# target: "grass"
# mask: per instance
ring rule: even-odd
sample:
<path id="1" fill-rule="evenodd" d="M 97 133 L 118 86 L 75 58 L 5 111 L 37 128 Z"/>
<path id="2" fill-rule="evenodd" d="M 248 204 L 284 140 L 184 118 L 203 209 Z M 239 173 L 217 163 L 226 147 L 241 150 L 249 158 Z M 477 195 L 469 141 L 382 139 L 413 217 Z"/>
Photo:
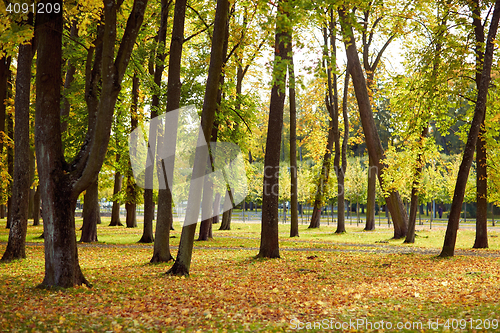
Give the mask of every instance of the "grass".
<path id="1" fill-rule="evenodd" d="M 370 233 L 349 225 L 347 234 L 335 235 L 333 225 L 312 230 L 301 224 L 299 238 L 289 239 L 289 225 L 280 224 L 280 245 L 282 249 L 301 248 L 307 251 L 281 251 L 281 258 L 272 260 L 254 259 L 259 245 L 260 224 L 254 223 L 233 223 L 231 232 L 214 230 L 214 240 L 195 243 L 190 278 L 171 277 L 164 274 L 173 263 L 148 265 L 152 252 L 151 245 L 136 245 L 143 228 L 108 227 L 109 217 L 98 228 L 99 242 L 112 245 L 106 247 L 88 246 L 79 248 L 80 264 L 84 274 L 93 284 L 93 288 L 80 287 L 67 290 L 41 290 L 34 287 L 44 279 L 44 255 L 41 240 L 36 238 L 41 234 L 43 228 L 30 226 L 28 230 L 28 242 L 37 242 L 27 247 L 27 259 L 0 265 L 0 331 L 17 332 L 55 331 L 62 332 L 139 332 L 143 331 L 192 332 L 292 331 L 304 325 L 306 331 L 339 331 L 334 325 L 355 323 L 353 331 L 379 330 L 382 321 L 393 324 L 393 331 L 402 331 L 395 328 L 399 321 L 411 331 L 445 331 L 446 320 L 451 326 L 466 322 L 465 331 L 484 331 L 484 320 L 489 319 L 491 329 L 494 318 L 499 329 L 500 259 L 473 256 L 458 256 L 448 259 L 438 259 L 430 255 L 415 254 L 320 251 L 325 249 L 354 250 L 389 240 L 388 244 L 379 244 L 398 250 L 409 246 L 440 248 L 445 230 L 419 231 L 416 245 L 403 245 L 401 240 L 390 240 L 393 230 L 380 228 Z M 466 249 L 471 247 L 474 237 L 473 230 L 460 229 L 457 246 Z M 178 245 L 181 228 L 177 221 L 170 241 L 173 246 Z M 0 252 L 5 250 L 8 230 L 0 228 Z M 498 253 L 498 237 L 490 237 L 490 249 L 482 252 Z M 428 324 L 440 324 L 437 330 L 432 330 Z M 498 235 L 498 230 L 492 230 L 490 236 Z"/>

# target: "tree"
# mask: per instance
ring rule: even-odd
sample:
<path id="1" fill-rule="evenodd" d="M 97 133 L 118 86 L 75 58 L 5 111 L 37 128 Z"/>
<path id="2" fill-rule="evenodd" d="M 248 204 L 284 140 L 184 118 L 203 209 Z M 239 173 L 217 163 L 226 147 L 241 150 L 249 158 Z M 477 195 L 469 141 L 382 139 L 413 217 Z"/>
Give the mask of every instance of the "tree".
<path id="1" fill-rule="evenodd" d="M 61 84 L 63 13 L 62 1 L 50 2 L 54 6 L 59 6 L 60 11 L 49 13 L 38 13 L 36 19 L 35 33 L 38 39 L 37 45 L 36 104 L 36 123 L 35 138 L 41 193 L 44 207 L 45 265 L 45 276 L 41 286 L 50 287 L 70 287 L 82 284 L 89 284 L 83 275 L 79 265 L 76 242 L 74 212 L 78 195 L 95 181 L 104 160 L 109 139 L 114 109 L 122 80 L 140 27 L 142 23 L 147 1 L 135 0 L 118 51 L 115 56 L 117 5 L 113 0 L 104 0 L 104 31 L 102 43 L 102 90 L 99 101 L 95 131 L 88 132 L 86 141 L 73 163 L 67 163 L 62 153 L 60 110 L 61 94 L 60 90 Z"/>
<path id="2" fill-rule="evenodd" d="M 485 117 L 488 89 L 491 78 L 491 69 L 493 61 L 494 42 L 497 32 L 500 16 L 500 0 L 495 1 L 494 9 L 488 33 L 484 55 L 480 83 L 478 88 L 477 99 L 474 111 L 474 117 L 471 124 L 456 183 L 444 242 L 440 257 L 448 257 L 454 255 L 455 246 L 461 210 L 468 178 L 469 172 L 471 166 L 478 137 L 483 119 Z"/>
<path id="3" fill-rule="evenodd" d="M 317 184 L 317 190 L 313 206 L 313 211 L 309 228 L 319 228 L 321 215 L 325 193 L 329 178 L 332 152 L 334 152 L 334 160 L 338 163 L 340 155 L 338 121 L 338 102 L 337 79 L 337 75 L 334 69 L 336 66 L 336 37 L 333 16 L 333 9 L 329 11 L 330 17 L 326 24 L 328 27 L 323 28 L 324 47 L 323 52 L 323 66 L 326 70 L 327 76 L 327 86 L 325 94 L 325 104 L 330 117 L 327 144 L 323 159 L 321 172 Z M 328 36 L 330 36 L 330 47 L 328 45 Z M 330 49 L 332 54 L 330 55 Z"/>
<path id="4" fill-rule="evenodd" d="M 2 261 L 9 261 L 15 259 L 21 259 L 26 257 L 25 250 L 25 243 L 27 228 L 28 210 L 30 185 L 30 174 L 26 170 L 26 166 L 30 164 L 30 111 L 30 96 L 31 74 L 31 67 L 34 54 L 33 41 L 19 46 L 19 55 L 17 61 L 18 68 L 16 78 L 15 113 L 15 133 L 14 141 L 15 145 L 14 149 L 15 153 L 13 181 L 12 207 L 9 235 L 9 239 Z M 27 21 L 32 21 L 32 14 Z"/>
<path id="5" fill-rule="evenodd" d="M 352 26 L 352 18 L 347 12 L 345 7 L 341 6 L 338 10 L 342 28 L 347 58 L 352 67 L 350 71 L 357 100 L 362 124 L 369 155 L 377 169 L 378 177 L 383 189 L 383 181 L 381 178 L 384 168 L 382 161 L 384 157 L 384 152 L 375 125 L 365 78 L 363 74 L 357 51 Z M 407 228 L 407 216 L 400 198 L 399 193 L 391 191 L 386 200 L 389 209 L 394 222 L 394 238 L 398 239 L 406 236 Z"/>
<path id="6" fill-rule="evenodd" d="M 209 70 L 202 113 L 200 138 L 204 138 L 208 145 L 209 143 L 217 106 L 217 96 L 224 57 L 223 48 L 226 27 L 228 16 L 229 4 L 229 0 L 218 0 L 215 16 Z M 174 264 L 167 273 L 173 275 L 188 275 L 191 262 L 192 253 L 194 242 L 194 238 L 201 199 L 201 193 L 198 191 L 189 191 L 188 205 L 178 251 L 178 254 Z M 194 178 L 205 173 L 208 156 L 208 150 L 206 153 L 203 149 L 196 151 L 193 170 L 192 174 Z"/>
<path id="7" fill-rule="evenodd" d="M 344 81 L 344 85 L 342 106 L 344 129 L 343 139 L 341 148 L 341 152 L 342 166 L 338 165 L 336 167 L 337 178 L 338 184 L 338 207 L 337 211 L 338 217 L 337 222 L 338 220 L 337 228 L 335 233 L 346 233 L 345 224 L 345 184 L 344 180 L 347 169 L 347 146 L 349 135 L 349 122 L 347 106 L 348 104 L 348 92 L 350 75 L 349 70 L 349 64 L 347 64 L 345 76 Z"/>
<path id="8" fill-rule="evenodd" d="M 298 222 L 298 191 L 297 170 L 296 133 L 296 100 L 295 96 L 296 92 L 295 83 L 295 77 L 293 59 L 293 54 L 291 49 L 292 41 L 290 40 L 289 48 L 288 52 L 290 52 L 290 64 L 288 69 L 289 73 L 289 90 L 290 112 L 290 160 L 291 192 L 290 196 L 291 198 L 291 220 L 290 237 L 299 237 Z"/>
<path id="9" fill-rule="evenodd" d="M 186 1 L 176 1 L 174 11 L 174 20 L 170 47 L 169 68 L 167 88 L 167 100 L 166 113 L 178 109 L 180 105 L 181 89 L 180 75 L 181 71 L 182 47 L 184 40 L 184 26 L 186 5 Z M 165 189 L 159 189 L 158 200 L 158 215 L 156 227 L 156 238 L 154 244 L 154 250 L 151 262 L 167 262 L 173 259 L 170 252 L 169 242 L 170 234 L 170 229 L 173 223 L 172 206 L 172 195 L 168 182 L 165 182 Z M 170 1 L 161 0 L 161 19 L 160 28 L 158 34 L 159 48 L 157 56 L 158 60 L 155 72 L 155 84 L 158 80 L 158 86 L 161 81 L 161 77 L 164 67 L 163 63 L 165 58 L 166 31 L 167 27 Z M 171 137 L 174 133 L 163 133 L 163 138 Z M 168 178 L 174 175 L 163 175 Z M 176 142 L 171 139 L 167 142 Z M 159 143 L 160 150 L 160 143 L 164 144 L 164 141 Z"/>
<path id="10" fill-rule="evenodd" d="M 275 48 L 273 74 L 273 85 L 271 91 L 270 107 L 264 164 L 263 197 L 262 208 L 261 234 L 260 249 L 257 257 L 274 258 L 279 258 L 278 223 L 279 214 L 278 212 L 279 190 L 279 159 L 281 144 L 281 135 L 283 123 L 283 114 L 285 95 L 285 88 L 286 70 L 290 57 L 287 53 L 289 49 L 288 44 L 291 43 L 291 29 L 289 19 L 290 4 L 285 0 L 278 2 L 276 18 Z"/>

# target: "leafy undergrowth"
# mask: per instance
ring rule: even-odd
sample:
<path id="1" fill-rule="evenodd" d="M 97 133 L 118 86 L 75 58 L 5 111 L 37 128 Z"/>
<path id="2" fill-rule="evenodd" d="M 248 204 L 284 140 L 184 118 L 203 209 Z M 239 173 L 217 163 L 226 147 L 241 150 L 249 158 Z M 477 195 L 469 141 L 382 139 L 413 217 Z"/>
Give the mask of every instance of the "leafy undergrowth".
<path id="1" fill-rule="evenodd" d="M 96 246 L 80 247 L 79 253 L 82 270 L 94 288 L 79 287 L 67 290 L 43 290 L 34 288 L 43 280 L 43 245 L 27 247 L 28 259 L 0 265 L 0 331 L 116 332 L 155 331 L 234 331 L 292 331 L 296 328 L 312 326 L 310 331 L 340 331 L 334 326 L 344 324 L 348 331 L 365 331 L 370 328 L 391 323 L 393 331 L 401 331 L 395 327 L 399 323 L 413 326 L 414 330 L 432 331 L 427 324 L 438 322 L 440 331 L 447 320 L 456 319 L 455 326 L 461 320 L 481 332 L 487 318 L 491 326 L 500 316 L 500 306 L 497 300 L 500 293 L 500 261 L 495 258 L 467 257 L 459 256 L 444 260 L 422 255 L 322 252 L 281 252 L 282 259 L 262 260 L 251 259 L 257 252 L 246 250 L 195 250 L 191 267 L 192 276 L 185 278 L 164 275 L 172 263 L 148 265 L 152 252 L 150 248 L 118 246 L 102 247 Z M 5 244 L 0 244 L 0 251 L 5 251 Z M 474 331 L 467 325 L 465 331 Z"/>

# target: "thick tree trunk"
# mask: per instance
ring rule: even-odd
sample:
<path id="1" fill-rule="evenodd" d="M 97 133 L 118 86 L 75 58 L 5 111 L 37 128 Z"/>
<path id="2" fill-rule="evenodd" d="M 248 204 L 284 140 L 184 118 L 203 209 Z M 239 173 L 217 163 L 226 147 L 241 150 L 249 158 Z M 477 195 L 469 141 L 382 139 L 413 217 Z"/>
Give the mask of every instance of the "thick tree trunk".
<path id="1" fill-rule="evenodd" d="M 360 114 L 361 121 L 369 154 L 377 168 L 379 181 L 383 189 L 383 181 L 382 176 L 385 167 L 382 161 L 384 157 L 384 152 L 376 128 L 371 108 L 369 96 L 366 83 L 358 56 L 350 17 L 343 6 L 339 10 L 339 14 L 342 25 L 342 29 L 344 36 L 347 57 L 351 67 L 351 73 L 352 79 Z M 399 239 L 406 236 L 408 219 L 398 192 L 390 192 L 386 200 L 388 208 L 393 218 L 394 226 L 394 238 Z"/>
<path id="2" fill-rule="evenodd" d="M 220 230 L 232 230 L 230 229 L 232 213 L 232 209 L 230 209 L 224 212 L 223 213 L 221 225 L 219 229 Z"/>
<path id="3" fill-rule="evenodd" d="M 290 162 L 291 184 L 291 192 L 290 196 L 291 206 L 291 216 L 290 237 L 299 237 L 298 218 L 298 194 L 297 163 L 296 141 L 297 137 L 296 132 L 296 113 L 297 115 L 296 107 L 295 84 L 295 79 L 293 59 L 293 54 L 291 48 L 291 44 L 290 42 L 289 52 L 291 52 L 290 59 L 290 64 L 288 69 L 289 75 L 289 89 L 290 111 Z"/>
<path id="4" fill-rule="evenodd" d="M 116 199 L 113 203 L 112 208 L 110 225 L 108 226 L 121 226 L 123 225 L 120 220 L 120 201 Z M 114 184 L 113 195 L 117 195 L 121 190 L 122 184 L 122 176 L 120 172 L 116 171 L 115 174 Z M 118 162 L 120 158 L 118 153 L 116 156 L 116 161 Z"/>
<path id="5" fill-rule="evenodd" d="M 456 240 L 460 217 L 461 208 L 463 201 L 468 177 L 473 158 L 476 145 L 482 122 L 485 116 L 488 89 L 491 78 L 491 69 L 493 61 L 494 42 L 498 27 L 500 15 L 500 0 L 495 1 L 495 7 L 491 21 L 484 56 L 484 61 L 478 93 L 477 101 L 475 107 L 474 115 L 469 132 L 467 141 L 458 174 L 446 232 L 442 251 L 439 257 L 448 257 L 454 255 Z"/>
<path id="6" fill-rule="evenodd" d="M 206 87 L 201 122 L 201 126 L 203 133 L 199 134 L 204 137 L 205 141 L 209 144 L 217 107 L 217 100 L 224 59 L 224 46 L 226 25 L 228 20 L 229 0 L 218 0 L 215 16 L 209 70 Z M 188 206 L 182 231 L 177 258 L 173 266 L 167 273 L 173 275 L 188 275 L 190 267 L 196 229 L 196 223 L 199 213 L 199 208 L 201 201 L 201 193 L 190 190 L 188 200 Z M 206 166 L 206 162 L 208 157 L 203 150 L 197 150 L 195 157 L 195 161 L 193 171 L 193 176 L 205 174 Z M 184 29 L 185 0 L 179 2 L 182 8 L 178 10 L 178 3 L 175 4 L 174 25 L 175 25 L 176 16 L 182 15 L 182 33 Z"/>
<path id="7" fill-rule="evenodd" d="M 137 227 L 136 210 L 136 203 L 131 202 L 127 202 L 125 203 L 126 215 L 126 227 L 129 228 L 133 228 Z"/>
<path id="8" fill-rule="evenodd" d="M 169 188 L 159 190 L 158 201 L 158 213 L 155 236 L 153 257 L 150 262 L 152 263 L 163 262 L 167 262 L 174 259 L 173 258 L 170 251 L 169 241 L 170 235 L 170 228 L 173 221 L 172 216 L 172 196 Z"/>
<path id="9" fill-rule="evenodd" d="M 143 17 L 147 1 L 135 0 L 115 61 L 116 27 L 116 4 L 110 0 L 104 0 L 105 31 L 102 46 L 103 50 L 102 73 L 102 90 L 99 101 L 95 128 L 89 127 L 86 144 L 82 148 L 73 162 L 69 163 L 65 161 L 62 147 L 60 111 L 61 99 L 61 73 L 62 49 L 63 13 L 37 13 L 35 33 L 37 37 L 36 114 L 35 139 L 37 162 L 40 180 L 40 187 L 43 200 L 45 264 L 45 276 L 41 286 L 48 287 L 69 287 L 88 283 L 83 276 L 78 261 L 76 242 L 74 213 L 78 196 L 96 179 L 105 157 L 109 140 L 114 109 L 121 85 Z M 62 7 L 62 1 L 55 2 Z"/>
<path id="10" fill-rule="evenodd" d="M 60 105 L 62 42 L 63 19 L 61 13 L 43 14 L 37 15 L 36 26 L 38 41 L 37 45 L 36 106 L 36 119 L 35 136 L 37 163 L 40 180 L 40 189 L 44 207 L 44 226 L 45 276 L 41 286 L 52 287 L 70 287 L 83 284 L 88 284 L 83 275 L 79 266 L 76 242 L 74 213 L 76 206 L 77 195 L 71 191 L 71 185 L 61 166 L 65 164 L 62 150 L 59 109 Z"/>
<path id="11" fill-rule="evenodd" d="M 84 196 L 83 214 L 83 221 L 82 232 L 80 242 L 97 242 L 97 228 L 98 220 L 100 220 L 100 213 L 98 197 L 98 181 L 97 179 L 88 187 Z"/>
<path id="12" fill-rule="evenodd" d="M 278 10 L 276 16 L 275 53 L 275 62 L 273 70 L 273 86 L 271 92 L 270 108 L 264 165 L 264 170 L 269 170 L 264 175 L 260 250 L 257 257 L 268 258 L 280 258 L 279 247 L 278 229 L 279 215 L 278 209 L 279 197 L 279 159 L 283 121 L 283 114 L 285 95 L 285 89 L 286 71 L 283 70 L 284 67 L 283 60 L 290 60 L 290 55 L 286 52 L 291 49 L 287 44 L 291 42 L 291 32 L 280 23 L 288 14 L 288 10 L 289 3 L 285 0 L 278 2 Z"/>
<path id="13" fill-rule="evenodd" d="M 26 171 L 26 166 L 30 164 L 30 122 L 29 118 L 31 74 L 31 68 L 33 56 L 32 47 L 31 43 L 19 46 L 19 55 L 17 61 L 16 93 L 15 100 L 15 123 L 16 123 L 14 140 L 15 148 L 15 161 L 13 178 L 12 209 L 9 236 L 7 247 L 2 257 L 2 261 L 9 261 L 15 259 L 21 259 L 26 257 L 25 250 L 30 189 L 30 173 Z"/>

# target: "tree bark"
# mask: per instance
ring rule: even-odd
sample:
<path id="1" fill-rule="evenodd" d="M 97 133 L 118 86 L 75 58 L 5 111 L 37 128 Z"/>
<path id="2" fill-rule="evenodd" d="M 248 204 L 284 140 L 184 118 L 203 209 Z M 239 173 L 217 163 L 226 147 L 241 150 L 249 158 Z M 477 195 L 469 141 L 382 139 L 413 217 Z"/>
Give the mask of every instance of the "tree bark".
<path id="1" fill-rule="evenodd" d="M 61 98 L 62 39 L 63 23 L 63 13 L 37 13 L 35 32 L 37 37 L 36 114 L 35 139 L 37 163 L 39 173 L 41 194 L 43 201 L 45 264 L 45 275 L 42 287 L 70 287 L 82 284 L 88 284 L 80 269 L 77 252 L 74 213 L 78 196 L 95 181 L 104 160 L 109 142 L 113 113 L 124 74 L 143 19 L 147 1 L 135 0 L 118 50 L 115 57 L 117 7 L 113 0 L 104 0 L 105 24 L 102 46 L 103 50 L 102 65 L 102 91 L 100 95 L 95 128 L 89 128 L 86 139 L 74 161 L 67 163 L 64 158 L 62 145 L 60 112 Z M 56 2 L 62 7 L 62 0 Z"/>
<path id="2" fill-rule="evenodd" d="M 328 32 L 327 28 L 323 28 L 324 45 L 323 54 L 325 59 L 323 65 L 327 72 L 327 91 L 325 95 L 325 104 L 330 116 L 328 136 L 326 151 L 323 158 L 323 162 L 320 176 L 318 181 L 314 204 L 313 205 L 313 212 L 309 228 L 320 228 L 320 221 L 323 204 L 325 189 L 327 187 L 330 171 L 331 159 L 334 143 L 337 145 L 336 139 L 338 135 L 338 98 L 336 94 L 337 90 L 336 86 L 336 75 L 334 72 L 333 77 L 334 82 L 332 85 L 332 72 L 331 67 L 332 65 L 328 59 L 329 58 L 328 43 Z M 332 38 L 332 47 L 335 42 L 335 38 Z M 335 53 L 335 47 L 331 50 Z M 329 32 L 333 34 L 333 30 Z"/>
<path id="3" fill-rule="evenodd" d="M 476 236 L 473 248 L 488 248 L 487 212 L 487 159 L 486 144 L 484 135 L 486 134 L 485 127 L 485 114 L 482 121 L 476 148 L 476 209 Z M 476 76 L 475 80 L 477 89 L 479 89 L 481 78 L 481 71 L 483 64 L 483 49 L 485 40 L 484 29 L 481 20 L 481 16 L 479 0 L 474 0 L 470 9 L 473 14 L 473 23 L 475 34 L 476 44 L 475 48 L 476 60 Z"/>
<path id="4" fill-rule="evenodd" d="M 291 48 L 291 40 L 290 43 L 289 52 L 291 52 L 290 59 L 290 64 L 288 69 L 289 75 L 289 90 L 290 112 L 290 162 L 291 184 L 291 192 L 290 196 L 291 206 L 291 218 L 290 237 L 299 237 L 298 218 L 298 190 L 297 167 L 297 160 L 296 141 L 297 137 L 296 132 L 296 113 L 297 115 L 296 107 L 295 84 L 295 79 L 293 59 L 293 54 Z"/>
<path id="5" fill-rule="evenodd" d="M 108 226 L 121 226 L 123 225 L 120 220 L 120 201 L 117 199 L 113 201 L 110 225 Z M 122 186 L 122 176 L 120 172 L 119 171 L 115 171 L 113 194 L 113 195 L 117 195 L 121 190 Z M 116 162 L 118 163 L 120 158 L 120 154 L 116 154 Z"/>
<path id="6" fill-rule="evenodd" d="M 83 222 L 82 231 L 81 235 L 80 242 L 98 242 L 97 233 L 97 228 L 98 220 L 100 220 L 100 215 L 98 197 L 98 181 L 97 179 L 88 187 L 84 196 L 83 215 Z"/>
<path id="7" fill-rule="evenodd" d="M 6 150 L 7 152 L 7 169 L 9 177 L 13 180 L 14 174 L 14 150 L 11 145 L 8 145 Z M 13 186 L 12 181 L 8 183 L 9 194 L 10 192 L 7 202 L 7 218 L 6 229 L 10 229 L 12 218 L 12 196 Z M 15 118 L 13 111 L 7 115 L 7 136 L 14 141 L 14 116 Z"/>
<path id="8" fill-rule="evenodd" d="M 289 61 L 290 55 L 286 53 L 291 49 L 287 44 L 291 42 L 291 33 L 286 27 L 282 26 L 282 20 L 288 16 L 289 5 L 286 0 L 283 0 L 278 3 L 278 10 L 276 16 L 275 51 L 275 55 L 273 73 L 273 84 L 271 92 L 270 107 L 264 165 L 263 199 L 262 208 L 261 234 L 260 249 L 257 257 L 266 258 L 280 258 L 279 247 L 278 229 L 279 215 L 278 207 L 279 199 L 279 164 L 281 141 L 283 122 L 283 114 L 285 95 L 285 89 L 286 71 L 283 70 L 284 66 L 283 61 Z"/>
<path id="9" fill-rule="evenodd" d="M 377 168 L 378 179 L 383 189 L 383 181 L 382 176 L 385 167 L 382 161 L 384 157 L 384 152 L 377 131 L 374 120 L 366 83 L 357 52 L 352 26 L 347 12 L 344 7 L 340 7 L 338 11 L 341 21 L 347 58 L 351 65 L 351 74 L 356 97 L 358 104 L 362 126 L 369 154 Z M 406 237 L 408 220 L 407 215 L 398 192 L 390 192 L 386 200 L 388 208 L 393 218 L 394 226 L 394 238 L 398 239 Z"/>
<path id="10" fill-rule="evenodd" d="M 3 143 L 5 135 L 6 113 L 6 101 L 8 97 L 8 92 L 10 84 L 11 76 L 10 66 L 11 62 L 11 57 L 3 56 L 0 60 L 0 153 L 3 153 Z M 1 203 L 0 212 L 0 218 L 5 218 L 5 205 Z M 0 202 L 4 203 L 4 198 L 0 196 Z M 2 196 L 4 194 L 0 194 Z"/>
<path id="11" fill-rule="evenodd" d="M 37 226 L 40 225 L 40 203 L 41 201 L 40 197 L 40 193 L 39 186 L 37 186 L 35 192 L 33 203 L 33 226 Z"/>
<path id="12" fill-rule="evenodd" d="M 486 111 L 486 104 L 489 84 L 491 79 L 491 69 L 493 61 L 494 42 L 498 27 L 500 15 L 500 0 L 495 1 L 495 7 L 489 28 L 480 83 L 478 88 L 477 101 L 475 106 L 474 115 L 469 132 L 467 142 L 465 147 L 462 161 L 459 170 L 455 187 L 444 243 L 440 257 L 448 257 L 454 255 L 456 240 L 460 218 L 461 208 L 463 202 L 467 180 L 472 162 L 477 141 L 483 119 Z"/>
<path id="13" fill-rule="evenodd" d="M 184 37 L 185 3 L 181 4 L 184 8 L 180 18 L 177 12 L 174 17 L 172 36 L 170 47 L 169 64 L 167 88 L 167 102 L 166 111 L 167 113 L 178 109 L 180 105 L 181 85 L 180 77 L 182 53 L 182 45 Z M 172 199 L 171 189 L 169 188 L 168 179 L 173 177 L 173 173 L 164 175 L 165 189 L 159 189 L 158 200 L 158 215 L 156 227 L 156 234 L 153 257 L 150 262 L 165 262 L 173 259 L 170 250 L 169 242 L 171 229 L 173 224 Z M 158 35 L 158 45 L 160 50 L 157 55 L 157 64 L 154 75 L 155 82 L 159 88 L 161 85 L 161 78 L 164 68 L 166 38 L 168 19 L 170 1 L 161 0 L 161 20 Z M 161 150 L 167 139 L 169 144 L 175 144 L 176 140 L 176 133 L 167 133 L 163 132 L 163 140 L 158 142 L 158 149 Z M 156 162 L 158 166 L 165 174 L 164 160 Z M 154 95 L 155 103 L 159 102 L 158 96 Z"/>
<path id="14" fill-rule="evenodd" d="M 209 70 L 206 87 L 201 120 L 201 126 L 203 133 L 199 133 L 200 137 L 204 136 L 205 141 L 209 144 L 211 133 L 213 127 L 217 105 L 217 99 L 222 68 L 224 60 L 224 54 L 223 49 L 225 37 L 225 31 L 228 18 L 229 0 L 218 0 L 215 16 Z M 192 253 L 196 228 L 196 223 L 199 213 L 199 208 L 201 201 L 201 193 L 189 190 L 188 205 L 176 260 L 173 266 L 167 273 L 173 275 L 188 275 L 191 262 Z M 197 150 L 195 156 L 195 161 L 193 171 L 193 177 L 204 173 L 208 156 L 203 150 Z M 174 21 L 177 14 L 177 2 L 176 4 L 176 12 L 174 16 Z M 184 14 L 185 8 L 185 2 L 184 7 L 181 13 Z"/>
<path id="15" fill-rule="evenodd" d="M 15 97 L 15 133 L 14 139 L 15 161 L 13 173 L 12 209 L 8 242 L 7 247 L 2 257 L 2 261 L 10 261 L 14 259 L 21 259 L 26 257 L 25 248 L 29 202 L 30 186 L 30 174 L 26 170 L 26 166 L 30 166 L 30 122 L 29 118 L 31 74 L 31 68 L 33 56 L 32 46 L 30 42 L 29 44 L 19 45 L 19 55 L 17 61 L 16 94 Z"/>
<path id="16" fill-rule="evenodd" d="M 410 203 L 410 208 L 409 225 L 407 234 L 404 243 L 414 243 L 415 241 L 416 218 L 418 206 L 418 190 L 420 183 L 422 171 L 422 158 L 423 142 L 427 136 L 428 132 L 428 127 L 427 122 L 421 134 L 420 141 L 420 150 L 417 157 L 417 167 L 415 172 L 414 179 L 412 186 L 411 196 Z"/>
<path id="17" fill-rule="evenodd" d="M 344 183 L 347 166 L 347 146 L 349 135 L 349 123 L 347 105 L 350 74 L 350 67 L 348 63 L 347 65 L 344 82 L 344 86 L 342 107 L 344 126 L 344 133 L 341 150 L 342 160 L 342 164 L 341 168 L 337 168 L 338 192 L 338 219 L 336 232 L 337 234 L 346 232 L 345 225 L 345 187 Z"/>

